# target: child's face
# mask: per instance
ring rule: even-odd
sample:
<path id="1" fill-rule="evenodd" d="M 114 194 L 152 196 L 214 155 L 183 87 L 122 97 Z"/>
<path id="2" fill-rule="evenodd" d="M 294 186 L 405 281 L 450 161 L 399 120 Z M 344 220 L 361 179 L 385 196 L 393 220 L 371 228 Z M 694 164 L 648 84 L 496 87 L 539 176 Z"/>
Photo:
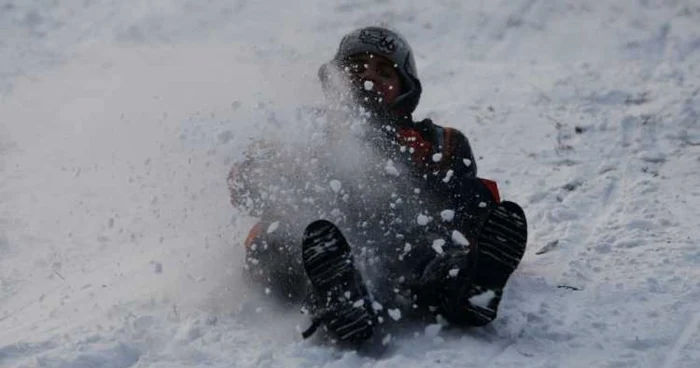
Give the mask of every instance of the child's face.
<path id="1" fill-rule="evenodd" d="M 361 53 L 349 57 L 344 69 L 349 73 L 353 84 L 359 87 L 375 93 L 381 97 L 384 104 L 389 105 L 393 104 L 401 93 L 402 88 L 401 79 L 394 63 L 388 59 L 379 55 L 368 53 Z"/>

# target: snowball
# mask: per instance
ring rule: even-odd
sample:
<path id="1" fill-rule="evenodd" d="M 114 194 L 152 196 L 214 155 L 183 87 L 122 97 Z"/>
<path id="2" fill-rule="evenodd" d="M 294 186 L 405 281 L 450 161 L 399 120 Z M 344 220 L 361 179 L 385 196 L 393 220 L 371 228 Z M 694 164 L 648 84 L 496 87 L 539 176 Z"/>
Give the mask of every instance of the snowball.
<path id="1" fill-rule="evenodd" d="M 267 229 L 267 233 L 270 234 L 276 231 L 279 225 L 279 221 L 275 221 L 269 225 Z"/>
<path id="2" fill-rule="evenodd" d="M 445 176 L 442 180 L 444 183 L 448 183 L 452 177 L 454 173 L 454 171 L 452 170 L 448 170 Z"/>
<path id="3" fill-rule="evenodd" d="M 393 176 L 398 176 L 400 175 L 398 170 L 394 165 L 393 161 L 392 160 L 388 160 L 384 169 L 385 169 L 386 173 Z"/>
<path id="4" fill-rule="evenodd" d="M 460 271 L 460 269 L 459 268 L 455 268 L 448 271 L 449 275 L 449 276 L 455 278 L 453 277 L 457 277 Z"/>
<path id="5" fill-rule="evenodd" d="M 425 336 L 430 337 L 437 337 L 440 332 L 442 328 L 443 327 L 439 324 L 429 324 L 429 325 L 425 327 L 425 333 L 424 331 Z"/>
<path id="6" fill-rule="evenodd" d="M 457 244 L 464 246 L 469 246 L 470 243 L 462 233 L 456 230 L 455 229 L 452 233 L 451 237 L 453 241 Z"/>
<path id="7" fill-rule="evenodd" d="M 463 162 L 465 166 L 470 167 L 472 165 L 472 161 L 468 159 L 463 159 Z"/>
<path id="8" fill-rule="evenodd" d="M 486 292 L 476 295 L 470 298 L 469 299 L 470 304 L 482 308 L 488 308 L 489 304 L 494 297 L 496 296 L 493 290 L 487 290 Z"/>
<path id="9" fill-rule="evenodd" d="M 379 303 L 375 301 L 372 303 L 372 307 L 375 311 L 379 311 L 383 309 L 383 306 Z"/>
<path id="10" fill-rule="evenodd" d="M 417 218 L 417 222 L 420 226 L 424 226 L 428 224 L 430 221 L 430 217 L 427 216 L 423 214 L 419 214 Z"/>
<path id="11" fill-rule="evenodd" d="M 432 155 L 432 158 L 433 162 L 439 162 L 441 161 L 443 157 L 442 153 L 436 153 Z"/>
<path id="12" fill-rule="evenodd" d="M 488 205 L 484 202 L 481 202 L 477 205 L 481 208 L 484 208 Z"/>
<path id="13" fill-rule="evenodd" d="M 392 319 L 396 321 L 399 321 L 401 318 L 401 311 L 398 309 L 389 309 L 387 312 Z"/>
<path id="14" fill-rule="evenodd" d="M 359 299 L 353 303 L 353 307 L 358 308 L 362 307 L 363 306 L 365 302 L 364 299 Z"/>
<path id="15" fill-rule="evenodd" d="M 446 210 L 441 211 L 440 215 L 441 215 L 442 220 L 448 222 L 452 221 L 454 219 L 455 211 L 450 209 L 446 209 Z"/>
<path id="16" fill-rule="evenodd" d="M 444 239 L 437 239 L 433 241 L 432 246 L 436 253 L 441 254 L 444 252 L 442 248 L 445 244 L 446 243 Z"/>
<path id="17" fill-rule="evenodd" d="M 371 81 L 368 80 L 364 82 L 363 86 L 366 91 L 371 91 L 373 89 L 374 85 L 375 84 Z"/>
<path id="18" fill-rule="evenodd" d="M 330 183 L 329 182 L 331 189 L 336 193 L 338 193 L 340 190 L 342 186 L 340 181 L 335 179 L 331 180 Z"/>

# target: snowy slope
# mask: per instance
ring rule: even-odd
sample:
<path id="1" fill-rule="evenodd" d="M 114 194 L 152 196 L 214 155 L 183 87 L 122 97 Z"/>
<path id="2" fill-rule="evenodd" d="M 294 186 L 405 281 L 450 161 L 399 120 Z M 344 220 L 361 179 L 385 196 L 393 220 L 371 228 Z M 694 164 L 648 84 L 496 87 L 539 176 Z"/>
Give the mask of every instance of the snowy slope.
<path id="1" fill-rule="evenodd" d="M 298 5 L 269 1 L 13 1 L 0 1 L 0 367 L 432 367 L 700 367 L 700 39 L 700 5 L 695 1 L 433 1 L 300 1 Z M 490 326 L 461 333 L 428 328 L 401 336 L 394 351 L 380 360 L 300 340 L 296 327 L 306 323 L 298 314 L 260 310 L 240 284 L 241 242 L 250 220 L 237 215 L 228 203 L 225 179 L 230 163 L 259 132 L 291 121 L 293 107 L 317 103 L 323 99 L 315 78 L 317 66 L 331 57 L 340 36 L 354 27 L 378 23 L 397 27 L 412 43 L 425 90 L 417 113 L 466 132 L 479 159 L 480 175 L 498 180 L 505 196 L 524 205 L 530 224 L 530 246 L 521 267 L 512 278 L 498 319 Z"/>

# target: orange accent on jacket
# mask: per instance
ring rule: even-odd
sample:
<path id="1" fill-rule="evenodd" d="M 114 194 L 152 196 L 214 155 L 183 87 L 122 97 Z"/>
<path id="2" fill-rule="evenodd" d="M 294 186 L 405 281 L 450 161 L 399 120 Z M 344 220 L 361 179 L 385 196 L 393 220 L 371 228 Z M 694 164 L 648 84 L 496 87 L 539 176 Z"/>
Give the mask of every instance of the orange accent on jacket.
<path id="1" fill-rule="evenodd" d="M 251 228 L 245 240 L 244 245 L 246 249 L 246 250 L 250 250 L 251 247 L 256 238 L 262 233 L 262 225 L 259 221 Z"/>
<path id="2" fill-rule="evenodd" d="M 496 182 L 488 179 L 480 179 L 491 193 L 495 202 L 500 204 L 501 200 L 500 197 L 500 193 Z"/>
<path id="3" fill-rule="evenodd" d="M 433 148 L 431 142 L 424 139 L 418 130 L 410 128 L 399 129 L 398 136 L 399 143 L 413 150 L 412 157 L 415 162 L 430 162 L 428 160 Z"/>

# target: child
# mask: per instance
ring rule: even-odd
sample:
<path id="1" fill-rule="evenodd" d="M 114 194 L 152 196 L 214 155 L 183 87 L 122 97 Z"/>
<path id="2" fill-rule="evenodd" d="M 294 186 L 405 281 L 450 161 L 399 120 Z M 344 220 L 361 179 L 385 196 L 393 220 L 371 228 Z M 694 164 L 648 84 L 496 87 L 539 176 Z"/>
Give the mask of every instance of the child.
<path id="1" fill-rule="evenodd" d="M 281 300 L 293 304 L 303 302 L 313 322 L 303 337 L 309 336 L 322 325 L 333 339 L 358 346 L 373 338 L 381 338 L 378 333 L 384 326 L 402 318 L 429 320 L 439 315 L 452 324 L 460 326 L 481 326 L 495 319 L 505 284 L 524 254 L 527 234 L 525 215 L 517 204 L 501 200 L 495 182 L 478 178 L 476 164 L 469 142 L 459 130 L 436 125 L 430 120 L 414 121 L 412 116 L 422 93 L 411 48 L 404 38 L 396 32 L 381 27 L 365 27 L 344 36 L 333 59 L 319 68 L 319 77 L 328 98 L 346 107 L 365 123 L 361 135 L 361 156 L 349 160 L 360 165 L 348 170 L 347 160 L 359 150 L 347 150 L 343 136 L 336 133 L 324 135 L 325 144 L 295 155 L 263 147 L 232 169 L 229 179 L 232 203 L 260 218 L 246 239 L 246 269 L 250 279 L 268 289 Z"/>

